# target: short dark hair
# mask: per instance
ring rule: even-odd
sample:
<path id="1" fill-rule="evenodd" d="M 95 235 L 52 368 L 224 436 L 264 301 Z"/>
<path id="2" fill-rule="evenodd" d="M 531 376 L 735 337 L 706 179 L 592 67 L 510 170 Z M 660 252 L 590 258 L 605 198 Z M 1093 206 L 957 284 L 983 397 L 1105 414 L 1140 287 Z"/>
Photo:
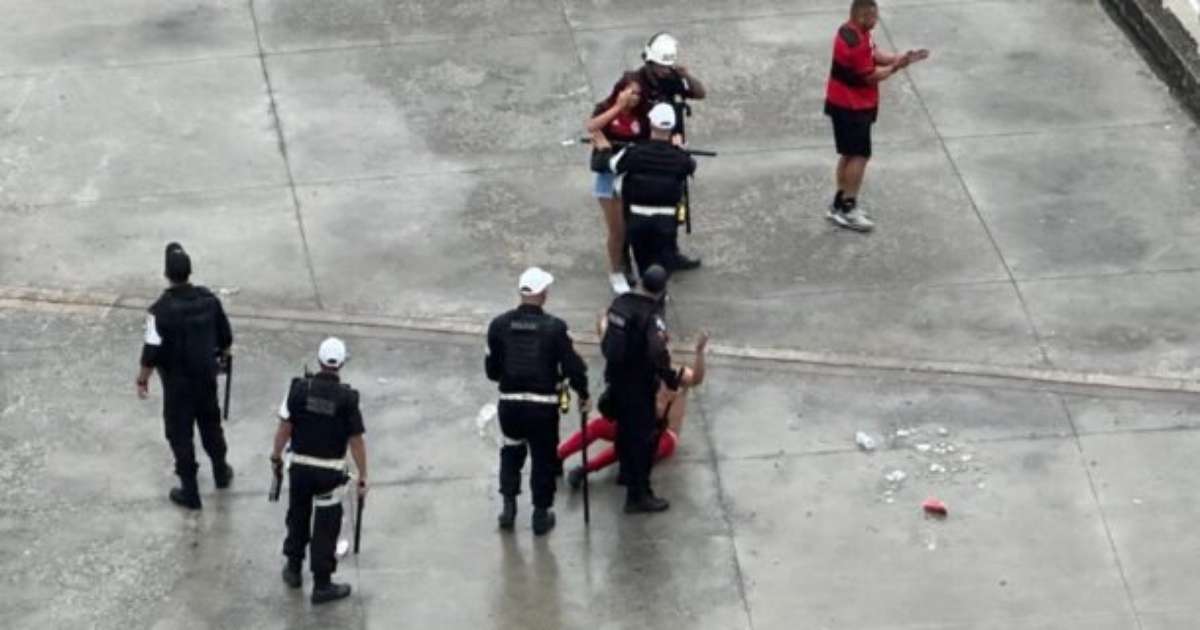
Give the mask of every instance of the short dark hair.
<path id="1" fill-rule="evenodd" d="M 167 245 L 165 253 L 165 275 L 170 282 L 179 283 L 186 282 L 190 276 L 192 270 L 190 258 L 180 244 L 176 242 L 172 242 Z"/>
<path id="2" fill-rule="evenodd" d="M 660 293 L 666 289 L 668 274 L 662 266 L 657 264 L 653 264 L 641 275 L 640 282 L 643 289 L 649 292 L 656 294 Z"/>
<path id="3" fill-rule="evenodd" d="M 877 9 L 878 5 L 876 0 L 853 0 L 851 6 L 851 12 L 856 13 L 864 9 Z"/>

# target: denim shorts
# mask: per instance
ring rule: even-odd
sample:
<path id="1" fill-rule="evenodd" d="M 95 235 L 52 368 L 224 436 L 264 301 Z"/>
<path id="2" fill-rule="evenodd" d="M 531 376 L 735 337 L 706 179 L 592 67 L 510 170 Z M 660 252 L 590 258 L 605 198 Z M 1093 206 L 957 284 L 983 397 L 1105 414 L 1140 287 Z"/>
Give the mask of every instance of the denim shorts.
<path id="1" fill-rule="evenodd" d="M 610 199 L 615 197 L 615 175 L 609 171 L 604 173 L 595 173 L 595 179 L 592 193 L 594 198 L 601 199 Z"/>

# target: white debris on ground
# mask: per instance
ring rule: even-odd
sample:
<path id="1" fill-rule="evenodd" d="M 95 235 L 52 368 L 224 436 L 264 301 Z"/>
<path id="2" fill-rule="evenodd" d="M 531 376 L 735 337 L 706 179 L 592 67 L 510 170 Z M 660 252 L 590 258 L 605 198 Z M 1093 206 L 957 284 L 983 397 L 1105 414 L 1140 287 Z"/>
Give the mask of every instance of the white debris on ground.
<path id="1" fill-rule="evenodd" d="M 219 288 L 218 292 L 220 296 L 226 297 L 236 295 L 241 291 L 240 287 L 232 286 L 234 287 L 223 287 Z"/>
<path id="2" fill-rule="evenodd" d="M 877 445 L 877 440 L 869 434 L 863 431 L 858 431 L 855 436 L 855 441 L 859 448 L 865 451 L 872 451 L 876 449 Z"/>
<path id="3" fill-rule="evenodd" d="M 969 485 L 981 490 L 986 488 L 986 469 L 970 446 L 955 441 L 950 430 L 944 426 L 908 426 L 894 428 L 880 439 L 876 439 L 864 431 L 857 432 L 855 440 L 861 450 L 868 451 L 877 449 L 890 454 L 901 453 L 907 462 L 898 466 L 895 461 L 883 469 L 883 476 L 878 486 L 878 501 L 889 504 L 895 503 L 906 483 L 920 484 L 922 492 L 931 487 Z M 871 440 L 871 448 L 863 447 L 863 436 Z"/>

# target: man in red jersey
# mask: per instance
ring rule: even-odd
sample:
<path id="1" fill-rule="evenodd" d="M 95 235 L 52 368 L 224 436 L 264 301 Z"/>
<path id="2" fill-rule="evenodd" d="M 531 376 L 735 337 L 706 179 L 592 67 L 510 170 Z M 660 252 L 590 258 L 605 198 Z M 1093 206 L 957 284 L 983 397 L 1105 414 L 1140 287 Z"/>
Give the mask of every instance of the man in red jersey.
<path id="1" fill-rule="evenodd" d="M 879 101 L 879 84 L 913 63 L 928 58 L 928 50 L 913 50 L 900 55 L 885 53 L 877 50 L 870 34 L 878 22 L 878 8 L 876 0 L 853 0 L 848 21 L 840 27 L 835 37 L 831 70 L 827 85 L 825 112 L 832 120 L 837 151 L 840 156 L 836 170 L 837 191 L 826 218 L 840 227 L 861 232 L 870 232 L 875 224 L 857 206 L 857 198 L 871 154 L 871 127 L 877 116 Z"/>

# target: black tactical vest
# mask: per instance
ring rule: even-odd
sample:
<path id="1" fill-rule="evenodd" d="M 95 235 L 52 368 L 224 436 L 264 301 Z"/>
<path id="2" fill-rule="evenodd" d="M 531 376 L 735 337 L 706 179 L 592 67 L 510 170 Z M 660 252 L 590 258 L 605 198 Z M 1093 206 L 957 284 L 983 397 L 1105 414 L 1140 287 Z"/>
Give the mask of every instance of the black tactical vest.
<path id="1" fill-rule="evenodd" d="M 217 304 L 215 296 L 201 287 L 192 287 L 187 290 L 168 290 L 152 310 L 162 337 L 164 357 L 160 364 L 166 374 L 203 380 L 215 378 L 218 370 L 216 357 L 217 351 Z"/>
<path id="2" fill-rule="evenodd" d="M 650 141 L 629 147 L 626 154 L 622 159 L 625 173 L 621 194 L 627 204 L 657 207 L 675 207 L 683 198 L 685 181 L 691 169 L 691 158 L 680 149 L 664 141 Z"/>
<path id="3" fill-rule="evenodd" d="M 508 323 L 507 329 L 503 331 L 504 357 L 504 382 L 507 390 L 534 393 L 550 393 L 556 391 L 558 379 L 557 363 L 553 347 L 554 340 L 553 319 L 545 314 L 517 313 Z"/>
<path id="4" fill-rule="evenodd" d="M 334 379 L 316 376 L 302 379 L 294 379 L 289 394 L 288 405 L 292 427 L 291 449 L 296 453 L 324 459 L 340 459 L 344 457 L 348 441 L 351 436 L 350 414 L 355 405 L 356 391 Z"/>

